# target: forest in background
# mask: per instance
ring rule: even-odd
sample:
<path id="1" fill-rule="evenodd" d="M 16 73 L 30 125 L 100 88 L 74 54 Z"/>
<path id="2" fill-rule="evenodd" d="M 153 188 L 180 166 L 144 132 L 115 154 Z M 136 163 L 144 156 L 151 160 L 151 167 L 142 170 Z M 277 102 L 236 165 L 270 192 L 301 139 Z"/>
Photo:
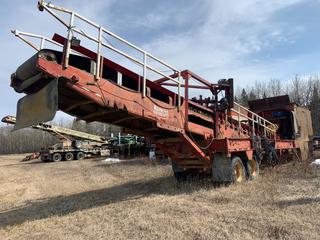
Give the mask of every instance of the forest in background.
<path id="1" fill-rule="evenodd" d="M 314 135 L 320 135 L 320 100 L 319 96 L 320 92 L 320 77 L 317 75 L 307 77 L 303 77 L 296 75 L 291 81 L 283 81 L 276 79 L 271 79 L 268 81 L 256 81 L 254 85 L 241 88 L 238 88 L 235 94 L 235 101 L 245 106 L 248 106 L 248 101 L 258 99 L 283 95 L 289 95 L 291 101 L 298 105 L 311 109 Z M 45 148 L 57 143 L 57 139 L 49 134 L 41 131 L 29 128 L 20 130 L 15 132 L 11 132 L 13 126 L 0 125 L 0 154 L 36 152 L 43 148 Z M 98 135 L 110 137 L 111 133 L 118 134 L 121 129 L 115 126 L 95 122 L 86 124 L 84 121 L 68 120 L 61 120 L 58 122 L 52 122 L 52 124 Z"/>

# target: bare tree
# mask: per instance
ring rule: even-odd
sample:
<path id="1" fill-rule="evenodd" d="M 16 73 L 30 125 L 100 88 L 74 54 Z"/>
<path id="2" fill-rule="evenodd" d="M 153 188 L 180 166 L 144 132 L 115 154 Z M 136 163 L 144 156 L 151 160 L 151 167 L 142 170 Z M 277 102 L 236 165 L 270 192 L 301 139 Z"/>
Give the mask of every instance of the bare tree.
<path id="1" fill-rule="evenodd" d="M 294 102 L 298 105 L 302 106 L 303 104 L 303 82 L 301 78 L 297 75 L 295 75 L 295 76 L 291 83 L 291 87 L 292 87 L 290 92 L 289 93 L 290 96 L 293 102 Z"/>
<path id="2" fill-rule="evenodd" d="M 270 97 L 279 96 L 283 94 L 281 81 L 278 79 L 270 79 L 270 81 L 269 81 L 267 86 L 268 92 Z"/>

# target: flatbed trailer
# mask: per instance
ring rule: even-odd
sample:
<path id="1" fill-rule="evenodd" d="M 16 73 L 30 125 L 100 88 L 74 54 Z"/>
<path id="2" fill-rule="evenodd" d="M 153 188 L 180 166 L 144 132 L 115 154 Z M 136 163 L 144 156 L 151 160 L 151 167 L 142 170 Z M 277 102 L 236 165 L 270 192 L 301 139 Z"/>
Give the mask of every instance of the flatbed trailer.
<path id="1" fill-rule="evenodd" d="M 113 124 L 123 127 L 127 132 L 146 137 L 171 158 L 174 174 L 177 179 L 186 179 L 192 173 L 210 174 L 214 182 L 240 182 L 248 178 L 253 179 L 259 174 L 259 164 L 263 161 L 276 162 L 284 153 L 294 155 L 300 147 L 294 139 L 281 139 L 278 126 L 265 118 L 235 102 L 233 98 L 233 79 L 223 79 L 214 84 L 189 70 L 181 71 L 120 37 L 103 27 L 68 9 L 58 7 L 40 0 L 38 4 L 40 10 L 48 12 L 67 28 L 69 34 L 65 37 L 54 33 L 52 40 L 43 36 L 16 31 L 12 32 L 37 50 L 36 54 L 20 66 L 12 76 L 11 86 L 18 92 L 22 92 L 27 95 L 18 101 L 16 129 L 25 127 L 40 121 L 45 122 L 53 118 L 57 109 L 88 122 L 97 121 Z M 107 49 L 128 59 L 141 67 L 142 75 L 101 55 L 103 49 Z M 75 20 L 83 22 L 98 32 L 97 36 L 93 36 L 73 24 Z M 89 39 L 97 44 L 97 50 L 93 51 L 81 45 L 80 37 Z M 38 37 L 42 43 L 39 48 L 26 39 L 27 36 Z M 53 43 L 63 50 L 44 49 L 45 41 Z M 194 90 L 202 90 L 206 97 L 190 97 Z M 127 46 L 131 50 L 127 52 L 111 41 Z M 66 20 L 58 13 L 61 12 L 69 15 L 70 19 Z M 36 112 L 32 106 L 37 106 Z M 130 54 L 133 50 L 137 54 Z"/>
<path id="2" fill-rule="evenodd" d="M 62 160 L 81 160 L 87 157 L 98 156 L 109 156 L 110 152 L 108 148 L 109 143 L 107 138 L 100 136 L 91 134 L 62 127 L 46 123 L 40 123 L 30 126 L 33 128 L 51 134 L 59 139 L 59 143 L 53 145 L 48 148 L 43 149 L 38 153 L 34 153 L 25 157 L 22 161 L 29 161 L 35 159 L 41 158 L 42 162 L 58 162 Z M 16 118 L 13 116 L 4 116 L 1 121 L 4 123 L 15 125 L 16 123 Z"/>
<path id="3" fill-rule="evenodd" d="M 71 147 L 67 148 L 55 148 L 51 147 L 47 149 L 45 149 L 40 151 L 40 156 L 42 161 L 45 162 L 58 162 L 62 160 L 81 160 L 87 157 L 102 156 L 109 156 L 109 154 L 108 149 L 101 149 L 101 147 L 91 148 L 75 148 Z"/>
<path id="4" fill-rule="evenodd" d="M 122 135 L 120 134 L 116 137 L 105 137 L 74 130 L 46 123 L 40 123 L 30 126 L 34 129 L 46 132 L 56 137 L 60 140 L 58 144 L 55 144 L 46 149 L 43 149 L 39 152 L 26 156 L 23 161 L 29 161 L 41 157 L 41 161 L 48 162 L 66 160 L 81 160 L 86 157 L 101 156 L 107 156 L 127 158 L 139 156 L 147 156 L 149 148 L 146 140 L 142 137 L 131 135 Z M 4 116 L 1 121 L 4 123 L 15 125 L 17 119 L 13 116 Z"/>

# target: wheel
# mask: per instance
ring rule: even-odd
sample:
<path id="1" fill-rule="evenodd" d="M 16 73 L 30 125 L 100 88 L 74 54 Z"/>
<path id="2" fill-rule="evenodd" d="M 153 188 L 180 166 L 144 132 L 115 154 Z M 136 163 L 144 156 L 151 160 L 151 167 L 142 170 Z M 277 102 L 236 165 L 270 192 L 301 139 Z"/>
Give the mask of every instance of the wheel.
<path id="1" fill-rule="evenodd" d="M 232 168 L 232 182 L 234 183 L 238 183 L 242 182 L 246 180 L 245 168 L 243 164 L 241 159 L 238 157 L 234 157 L 232 160 L 231 166 Z"/>
<path id="2" fill-rule="evenodd" d="M 40 157 L 41 161 L 44 162 L 50 162 L 50 157 L 49 159 L 48 155 L 45 155 L 41 154 Z"/>
<path id="3" fill-rule="evenodd" d="M 52 156 L 52 161 L 55 162 L 60 162 L 62 159 L 62 155 L 59 153 L 54 153 Z"/>
<path id="4" fill-rule="evenodd" d="M 77 161 L 78 160 L 81 160 L 85 158 L 85 153 L 83 152 L 78 152 L 76 156 Z"/>
<path id="5" fill-rule="evenodd" d="M 41 157 L 41 161 L 44 162 L 49 162 L 51 161 L 47 158 Z"/>
<path id="6" fill-rule="evenodd" d="M 70 161 L 74 159 L 74 157 L 73 153 L 69 152 L 65 154 L 65 159 L 66 161 Z"/>
<path id="7" fill-rule="evenodd" d="M 255 156 L 252 160 L 250 160 L 246 161 L 246 167 L 247 175 L 249 180 L 254 180 L 258 178 L 259 174 L 259 164 Z"/>
<path id="8" fill-rule="evenodd" d="M 172 168 L 174 175 L 175 179 L 179 182 L 187 181 L 188 179 L 188 175 L 189 175 L 187 171 L 185 171 L 180 167 L 173 161 L 172 162 Z"/>

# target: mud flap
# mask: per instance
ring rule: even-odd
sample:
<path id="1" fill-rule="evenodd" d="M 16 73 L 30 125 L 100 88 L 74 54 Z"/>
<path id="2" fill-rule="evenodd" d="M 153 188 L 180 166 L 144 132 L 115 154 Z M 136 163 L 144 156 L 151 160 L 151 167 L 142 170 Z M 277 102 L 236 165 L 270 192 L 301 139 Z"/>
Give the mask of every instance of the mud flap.
<path id="1" fill-rule="evenodd" d="M 58 79 L 53 79 L 52 81 L 36 93 L 28 95 L 20 99 L 17 104 L 16 123 L 13 131 L 34 125 L 40 123 L 49 121 L 53 119 L 58 109 Z"/>
<path id="2" fill-rule="evenodd" d="M 222 183 L 228 183 L 232 182 L 232 172 L 231 159 L 224 154 L 220 153 L 215 153 L 214 156 L 212 167 L 212 178 L 213 182 Z"/>

